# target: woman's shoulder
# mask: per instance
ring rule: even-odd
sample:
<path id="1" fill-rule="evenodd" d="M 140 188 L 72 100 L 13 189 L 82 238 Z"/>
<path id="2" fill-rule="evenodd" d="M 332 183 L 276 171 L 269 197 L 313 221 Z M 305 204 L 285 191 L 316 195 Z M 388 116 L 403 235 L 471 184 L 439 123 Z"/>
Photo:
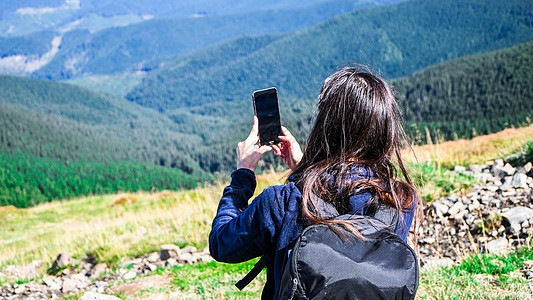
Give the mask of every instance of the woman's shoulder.
<path id="1" fill-rule="evenodd" d="M 278 208 L 283 211 L 296 211 L 298 207 L 302 197 L 301 193 L 293 182 L 289 182 L 286 184 L 278 185 L 274 185 L 267 188 L 263 190 L 262 194 L 263 201 L 268 201 L 265 204 Z"/>

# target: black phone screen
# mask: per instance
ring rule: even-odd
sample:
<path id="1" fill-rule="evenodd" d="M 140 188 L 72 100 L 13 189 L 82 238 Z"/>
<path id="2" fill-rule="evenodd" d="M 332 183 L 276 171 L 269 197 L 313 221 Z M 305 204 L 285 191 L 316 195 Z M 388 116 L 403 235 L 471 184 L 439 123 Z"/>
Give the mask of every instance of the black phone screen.
<path id="1" fill-rule="evenodd" d="M 277 94 L 277 90 L 273 88 L 263 90 L 255 91 L 253 95 L 255 113 L 258 119 L 259 123 L 258 125 L 259 129 L 260 145 L 270 145 L 280 143 L 278 136 L 282 135 L 280 117 Z"/>

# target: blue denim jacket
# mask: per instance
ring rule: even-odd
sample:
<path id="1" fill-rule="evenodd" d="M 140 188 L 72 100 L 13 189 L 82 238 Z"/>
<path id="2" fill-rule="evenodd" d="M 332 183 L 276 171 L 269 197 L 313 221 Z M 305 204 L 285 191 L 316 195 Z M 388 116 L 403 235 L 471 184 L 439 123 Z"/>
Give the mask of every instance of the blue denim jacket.
<path id="1" fill-rule="evenodd" d="M 303 196 L 292 181 L 287 184 L 268 187 L 248 205 L 248 200 L 253 196 L 256 185 L 255 173 L 246 169 L 238 169 L 232 173 L 232 179 L 230 185 L 225 188 L 214 220 L 209 238 L 209 246 L 212 257 L 221 262 L 234 263 L 243 262 L 268 253 L 274 253 L 274 258 L 267 268 L 267 282 L 263 292 L 263 298 L 274 299 L 278 292 L 280 281 L 287 258 L 287 251 L 292 244 L 300 235 L 306 224 L 298 210 Z M 350 198 L 350 213 L 366 214 L 365 204 L 371 199 L 370 193 L 360 193 Z M 405 241 L 414 216 L 414 209 L 409 212 L 403 212 L 403 225 L 400 220 L 395 230 Z M 359 168 L 354 175 L 356 180 L 365 178 L 370 180 L 370 176 L 364 168 Z"/>

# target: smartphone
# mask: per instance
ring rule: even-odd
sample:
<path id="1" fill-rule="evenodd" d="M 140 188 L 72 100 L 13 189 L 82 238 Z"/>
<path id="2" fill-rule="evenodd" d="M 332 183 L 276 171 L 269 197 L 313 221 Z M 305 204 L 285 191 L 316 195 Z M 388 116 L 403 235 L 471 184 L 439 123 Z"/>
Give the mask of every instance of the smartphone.
<path id="1" fill-rule="evenodd" d="M 280 115 L 276 88 L 271 88 L 255 91 L 253 94 L 254 112 L 258 119 L 258 127 L 259 131 L 260 145 L 273 145 L 281 142 L 278 137 L 278 136 L 282 135 Z"/>

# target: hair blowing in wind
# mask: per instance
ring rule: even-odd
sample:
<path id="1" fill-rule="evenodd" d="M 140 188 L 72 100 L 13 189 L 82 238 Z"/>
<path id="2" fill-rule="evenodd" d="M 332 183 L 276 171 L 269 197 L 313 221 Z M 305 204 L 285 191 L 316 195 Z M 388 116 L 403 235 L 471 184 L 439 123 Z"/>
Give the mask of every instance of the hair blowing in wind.
<path id="1" fill-rule="evenodd" d="M 333 204 L 341 214 L 348 212 L 349 196 L 364 190 L 372 195 L 372 202 L 378 199 L 384 204 L 395 208 L 399 211 L 408 211 L 415 206 L 418 197 L 403 163 L 400 150 L 407 138 L 401 126 L 399 109 L 394 95 L 388 84 L 381 78 L 369 72 L 353 67 L 346 67 L 336 72 L 325 80 L 318 98 L 318 114 L 304 148 L 302 160 L 293 171 L 295 183 L 303 193 L 302 214 L 313 224 L 326 224 L 339 223 L 345 228 L 358 235 L 357 229 L 350 223 L 346 222 L 322 219 L 318 210 L 315 196 Z M 353 182 L 346 180 L 354 166 L 363 166 L 374 175 L 372 180 L 360 180 Z M 332 177 L 328 180 L 323 180 L 324 173 Z M 404 180 L 397 179 L 400 171 Z"/>

